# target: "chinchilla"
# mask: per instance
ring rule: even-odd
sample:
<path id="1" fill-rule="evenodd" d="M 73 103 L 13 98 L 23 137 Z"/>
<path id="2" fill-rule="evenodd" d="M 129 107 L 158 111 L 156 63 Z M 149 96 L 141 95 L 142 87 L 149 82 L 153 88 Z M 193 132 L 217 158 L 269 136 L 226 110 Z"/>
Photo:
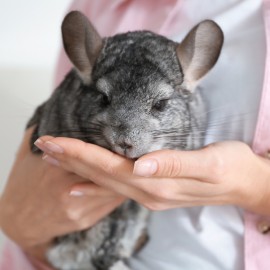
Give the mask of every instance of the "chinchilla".
<path id="1" fill-rule="evenodd" d="M 135 31 L 102 38 L 84 15 L 77 11 L 73 11 L 66 16 L 62 24 L 62 36 L 65 50 L 74 67 L 49 99 L 37 109 L 28 126 L 36 126 L 31 139 L 31 146 L 34 153 L 38 152 L 33 143 L 40 136 L 45 135 L 73 137 L 104 147 L 128 158 L 135 159 L 147 153 L 162 149 L 178 149 L 187 150 L 201 148 L 207 121 L 205 104 L 196 86 L 198 82 L 215 64 L 219 56 L 223 42 L 223 32 L 215 22 L 206 20 L 198 24 L 189 32 L 180 44 L 149 31 Z M 48 253 L 48 259 L 56 269 L 67 270 L 111 270 L 130 269 L 126 260 L 143 245 L 139 245 L 146 234 L 147 222 L 150 211 L 133 201 L 129 200 L 91 228 L 56 238 Z"/>

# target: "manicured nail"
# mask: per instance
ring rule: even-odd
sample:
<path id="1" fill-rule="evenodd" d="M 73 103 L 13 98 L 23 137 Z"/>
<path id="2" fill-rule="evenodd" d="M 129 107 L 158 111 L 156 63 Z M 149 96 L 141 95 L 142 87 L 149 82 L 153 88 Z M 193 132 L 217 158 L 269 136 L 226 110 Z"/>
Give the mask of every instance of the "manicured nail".
<path id="1" fill-rule="evenodd" d="M 82 196 L 85 194 L 83 192 L 75 190 L 71 190 L 73 191 L 70 191 L 69 195 L 72 196 L 77 197 Z"/>
<path id="2" fill-rule="evenodd" d="M 42 159 L 52 165 L 59 166 L 59 161 L 54 158 L 53 158 L 50 156 L 46 154 L 44 155 L 43 155 Z"/>
<path id="3" fill-rule="evenodd" d="M 41 139 L 37 139 L 34 143 L 36 146 L 41 145 L 45 144 L 44 143 Z"/>
<path id="4" fill-rule="evenodd" d="M 60 153 L 60 154 L 64 152 L 63 148 L 56 144 L 50 141 L 48 141 L 44 143 L 45 148 L 54 153 Z"/>
<path id="5" fill-rule="evenodd" d="M 158 164 L 156 160 L 152 159 L 150 159 L 146 160 L 136 161 L 134 166 L 133 173 L 134 174 L 140 176 L 142 176 L 147 177 L 152 175 L 156 172 L 158 168 Z"/>
<path id="6" fill-rule="evenodd" d="M 45 151 L 44 143 L 41 139 L 37 139 L 34 143 L 34 145 L 38 148 L 43 151 Z"/>

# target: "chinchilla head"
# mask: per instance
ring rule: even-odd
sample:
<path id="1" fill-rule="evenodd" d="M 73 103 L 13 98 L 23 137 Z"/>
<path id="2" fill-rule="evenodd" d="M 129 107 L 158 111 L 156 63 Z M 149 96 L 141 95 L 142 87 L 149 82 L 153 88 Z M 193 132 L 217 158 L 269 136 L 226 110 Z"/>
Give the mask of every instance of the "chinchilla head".
<path id="1" fill-rule="evenodd" d="M 130 158 L 136 158 L 146 153 L 164 148 L 177 149 L 191 149 L 200 146 L 199 136 L 193 135 L 197 132 L 202 132 L 202 127 L 205 123 L 203 112 L 203 104 L 198 93 L 194 90 L 199 79 L 203 77 L 215 64 L 219 56 L 223 42 L 223 33 L 214 21 L 207 20 L 200 23 L 191 30 L 180 44 L 148 31 L 141 31 L 125 33 L 102 39 L 98 33 L 85 16 L 79 12 L 75 11 L 68 14 L 62 23 L 62 30 L 64 45 L 67 54 L 74 65 L 84 85 L 84 91 L 91 91 L 96 93 L 97 97 L 94 105 L 89 106 L 90 112 L 95 105 L 95 114 L 88 121 L 100 127 L 99 135 L 93 140 L 98 144 Z"/>

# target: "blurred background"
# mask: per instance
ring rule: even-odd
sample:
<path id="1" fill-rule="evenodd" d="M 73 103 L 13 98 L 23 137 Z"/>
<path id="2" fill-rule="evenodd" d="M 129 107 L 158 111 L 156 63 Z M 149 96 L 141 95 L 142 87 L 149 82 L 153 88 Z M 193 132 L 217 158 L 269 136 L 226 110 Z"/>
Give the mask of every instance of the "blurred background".
<path id="1" fill-rule="evenodd" d="M 42 1 L 30 0 L 26 1 L 14 0 L 0 0 L 0 132 L 0 191 L 2 191 L 12 165 L 17 150 L 23 135 L 25 124 L 32 114 L 35 108 L 50 95 L 54 87 L 54 73 L 59 51 L 61 47 L 61 34 L 60 29 L 61 23 L 71 1 L 69 0 L 59 0 L 55 1 L 51 0 Z M 2 245 L 2 235 L 0 238 L 0 248 Z"/>

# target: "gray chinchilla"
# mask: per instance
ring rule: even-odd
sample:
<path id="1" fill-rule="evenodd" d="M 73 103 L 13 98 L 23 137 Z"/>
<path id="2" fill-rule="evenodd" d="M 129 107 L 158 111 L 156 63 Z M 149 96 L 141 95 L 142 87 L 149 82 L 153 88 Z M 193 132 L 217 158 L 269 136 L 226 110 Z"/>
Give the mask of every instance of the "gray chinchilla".
<path id="1" fill-rule="evenodd" d="M 215 64 L 219 56 L 223 42 L 223 33 L 215 22 L 208 20 L 201 22 L 190 31 L 181 43 L 174 42 L 164 37 L 148 31 L 138 31 L 119 34 L 111 37 L 101 38 L 95 29 L 85 16 L 76 10 L 65 16 L 62 26 L 64 48 L 74 67 L 49 99 L 37 109 L 27 127 L 36 125 L 31 142 L 32 152 L 39 153 L 32 143 L 41 135 L 64 136 L 76 138 L 99 145 L 126 157 L 134 159 L 153 151 L 163 149 L 195 149 L 202 146 L 206 123 L 206 109 L 199 92 L 195 89 L 197 83 Z M 112 213 L 88 230 L 77 232 L 56 238 L 53 245 L 48 252 L 48 259 L 56 269 L 67 270 L 112 270 L 129 269 L 127 260 L 139 248 L 138 244 L 146 234 L 149 211 L 132 200 L 126 202 Z"/>

